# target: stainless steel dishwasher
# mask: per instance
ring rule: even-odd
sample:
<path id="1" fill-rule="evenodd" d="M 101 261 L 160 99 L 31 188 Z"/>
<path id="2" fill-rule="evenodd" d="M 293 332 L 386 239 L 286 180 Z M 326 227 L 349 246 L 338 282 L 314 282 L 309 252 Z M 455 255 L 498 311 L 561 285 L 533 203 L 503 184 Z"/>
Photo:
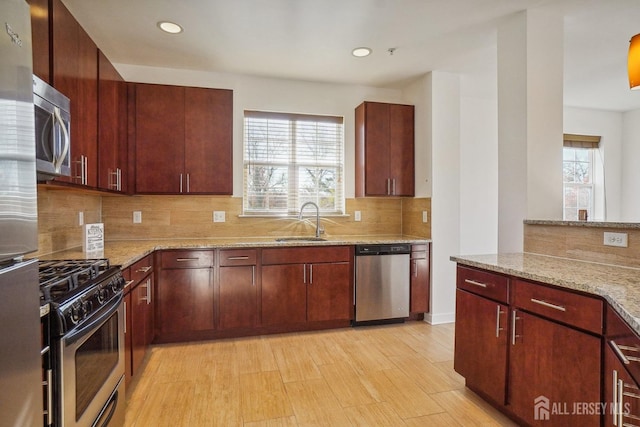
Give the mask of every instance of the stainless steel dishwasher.
<path id="1" fill-rule="evenodd" d="M 410 286 L 410 244 L 376 244 L 372 245 L 355 245 L 355 325 L 378 323 L 400 322 L 409 316 Z"/>

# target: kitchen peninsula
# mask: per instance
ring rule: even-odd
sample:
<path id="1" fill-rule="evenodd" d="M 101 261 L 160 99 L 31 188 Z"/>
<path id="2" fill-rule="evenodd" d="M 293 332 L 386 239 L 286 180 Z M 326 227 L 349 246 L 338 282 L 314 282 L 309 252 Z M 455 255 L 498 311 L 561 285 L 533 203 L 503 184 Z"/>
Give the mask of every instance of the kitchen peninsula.
<path id="1" fill-rule="evenodd" d="M 457 289 L 455 370 L 465 377 L 466 385 L 502 411 L 527 425 L 538 425 L 543 421 L 550 425 L 601 425 L 603 418 L 607 426 L 613 419 L 619 426 L 638 415 L 638 405 L 627 391 L 638 386 L 638 370 L 635 356 L 640 349 L 640 270 L 636 264 L 634 238 L 638 228 L 635 224 L 550 221 L 525 221 L 525 252 L 451 257 L 457 264 Z M 558 401 L 570 406 L 590 401 L 604 410 L 559 414 L 551 409 Z M 629 243 L 628 247 L 603 246 L 603 233 L 622 232 Z M 547 411 L 543 416 L 539 411 L 540 405 Z"/>

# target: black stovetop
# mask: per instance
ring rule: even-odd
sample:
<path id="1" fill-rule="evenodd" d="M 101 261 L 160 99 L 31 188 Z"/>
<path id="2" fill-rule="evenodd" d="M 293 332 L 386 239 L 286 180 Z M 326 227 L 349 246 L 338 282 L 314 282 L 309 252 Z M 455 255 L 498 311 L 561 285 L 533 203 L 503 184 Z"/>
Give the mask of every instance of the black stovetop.
<path id="1" fill-rule="evenodd" d="M 74 294 L 84 286 L 110 267 L 108 259 L 85 259 L 83 260 L 62 260 L 40 261 L 39 266 L 40 298 L 41 305 L 53 302 L 61 303 Z"/>

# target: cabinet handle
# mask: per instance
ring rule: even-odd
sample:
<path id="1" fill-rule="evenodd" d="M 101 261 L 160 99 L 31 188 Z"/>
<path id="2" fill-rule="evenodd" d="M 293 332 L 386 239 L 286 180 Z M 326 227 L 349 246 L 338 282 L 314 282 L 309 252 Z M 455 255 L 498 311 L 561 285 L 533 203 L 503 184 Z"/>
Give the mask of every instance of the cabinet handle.
<path id="1" fill-rule="evenodd" d="M 252 286 L 255 286 L 255 266 L 252 266 Z"/>
<path id="2" fill-rule="evenodd" d="M 84 156 L 84 180 L 83 184 L 86 185 L 88 185 L 88 157 Z"/>
<path id="3" fill-rule="evenodd" d="M 126 335 L 127 331 L 127 327 L 126 329 L 127 321 L 126 322 L 127 314 L 127 305 L 126 301 L 123 301 L 124 320 L 124 324 L 123 331 Z"/>
<path id="4" fill-rule="evenodd" d="M 520 319 L 517 315 L 517 310 L 513 310 L 512 313 L 512 320 L 511 324 L 512 332 L 512 345 L 515 346 L 516 344 L 516 339 L 522 336 L 516 334 L 516 321 Z"/>
<path id="5" fill-rule="evenodd" d="M 306 284 L 306 264 L 303 264 L 303 284 Z"/>
<path id="6" fill-rule="evenodd" d="M 612 413 L 613 418 L 612 422 L 613 426 L 618 426 L 618 413 L 619 409 L 618 402 L 618 372 L 614 369 L 612 372 L 613 381 L 612 396 L 612 406 L 613 404 Z"/>
<path id="7" fill-rule="evenodd" d="M 47 419 L 47 426 L 52 425 L 53 411 L 53 393 L 52 386 L 53 388 L 52 379 L 52 369 L 47 369 L 47 381 L 46 379 L 47 385 L 47 408 L 45 412 Z"/>
<path id="8" fill-rule="evenodd" d="M 313 264 L 310 264 L 310 280 L 309 284 L 313 284 Z"/>
<path id="9" fill-rule="evenodd" d="M 479 282 L 469 279 L 465 279 L 465 283 L 471 284 L 477 286 L 484 288 L 487 288 L 487 284 Z"/>
<path id="10" fill-rule="evenodd" d="M 180 174 L 180 179 L 179 192 L 182 193 L 183 191 L 183 174 Z"/>
<path id="11" fill-rule="evenodd" d="M 147 282 L 147 293 L 148 297 L 147 300 L 147 304 L 151 304 L 152 302 L 153 289 L 152 288 L 151 279 L 148 279 Z"/>
<path id="12" fill-rule="evenodd" d="M 389 178 L 385 181 L 387 181 L 387 195 L 388 195 L 392 194 L 390 192 L 390 180 Z"/>
<path id="13" fill-rule="evenodd" d="M 563 306 L 558 305 L 554 304 L 541 300 L 533 298 L 531 298 L 530 301 L 536 304 L 537 304 L 550 308 L 554 309 L 559 311 L 566 312 L 566 308 Z"/>
<path id="14" fill-rule="evenodd" d="M 53 121 L 58 121 L 59 125 L 64 137 L 64 145 L 62 151 L 54 160 L 54 169 L 56 173 L 60 173 L 62 165 L 69 151 L 70 145 L 70 138 L 69 133 L 61 116 L 60 107 L 54 107 L 53 117 Z M 52 134 L 54 131 L 54 126 L 52 126 Z"/>
<path id="15" fill-rule="evenodd" d="M 149 271 L 153 267 L 149 266 L 144 266 L 146 267 L 141 267 L 140 269 L 136 270 L 136 272 L 140 272 L 145 273 Z"/>
<path id="16" fill-rule="evenodd" d="M 119 168 L 117 168 L 117 191 L 122 191 L 121 181 L 121 169 Z"/>
<path id="17" fill-rule="evenodd" d="M 632 356 L 625 355 L 622 350 L 638 352 L 640 351 L 640 349 L 636 347 L 627 346 L 623 345 L 618 345 L 611 339 L 610 343 L 614 351 L 625 365 L 629 365 L 632 362 L 640 362 L 640 357 Z"/>
<path id="18" fill-rule="evenodd" d="M 622 379 L 618 379 L 618 384 L 616 388 L 617 394 L 618 408 L 618 424 L 616 424 L 620 427 L 624 427 L 624 421 L 623 419 L 624 415 L 622 405 L 623 407 L 623 390 L 624 384 Z"/>
<path id="19" fill-rule="evenodd" d="M 129 280 L 125 282 L 125 286 L 124 287 L 130 286 L 133 282 L 134 284 L 134 280 Z"/>
<path id="20" fill-rule="evenodd" d="M 396 180 L 394 177 L 393 182 L 392 191 L 392 195 L 395 195 L 396 193 Z"/>
<path id="21" fill-rule="evenodd" d="M 412 260 L 413 274 L 411 274 L 415 277 L 418 277 L 417 261 L 416 260 Z"/>
<path id="22" fill-rule="evenodd" d="M 248 260 L 249 258 L 249 256 L 235 256 L 227 258 L 229 260 Z"/>
<path id="23" fill-rule="evenodd" d="M 188 194 L 190 191 L 190 175 L 188 172 L 186 175 L 187 192 Z"/>
<path id="24" fill-rule="evenodd" d="M 500 327 L 500 316 L 505 312 L 501 311 L 501 306 L 499 305 L 497 305 L 496 316 L 496 338 L 499 338 L 500 332 L 500 331 L 504 329 Z"/>
<path id="25" fill-rule="evenodd" d="M 176 258 L 176 262 L 181 262 L 198 261 L 199 259 L 199 257 L 189 257 L 187 258 Z"/>

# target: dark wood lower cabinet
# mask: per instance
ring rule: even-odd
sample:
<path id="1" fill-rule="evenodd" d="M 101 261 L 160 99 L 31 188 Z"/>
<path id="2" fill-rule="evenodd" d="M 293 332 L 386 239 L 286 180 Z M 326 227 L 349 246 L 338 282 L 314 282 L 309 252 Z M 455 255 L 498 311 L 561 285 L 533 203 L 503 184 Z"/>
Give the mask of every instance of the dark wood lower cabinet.
<path id="1" fill-rule="evenodd" d="M 504 405 L 506 401 L 507 369 L 508 321 L 508 306 L 459 289 L 456 292 L 456 324 L 454 366 L 455 371 L 465 377 L 467 386 L 479 391 L 499 405 Z"/>
<path id="2" fill-rule="evenodd" d="M 153 319 L 153 274 L 151 274 L 131 290 L 131 308 L 132 360 L 132 374 L 135 375 L 138 371 L 144 358 L 147 348 L 152 341 L 154 336 Z"/>
<path id="3" fill-rule="evenodd" d="M 350 297 L 351 293 L 351 272 L 350 263 L 344 262 L 342 263 L 331 263 L 311 264 L 307 267 L 310 269 L 307 290 L 307 321 L 351 320 L 351 301 Z"/>
<path id="4" fill-rule="evenodd" d="M 522 311 L 514 310 L 511 315 L 515 317 L 515 342 L 510 349 L 509 389 L 508 407 L 520 418 L 531 425 L 552 426 L 600 426 L 601 419 L 600 414 L 592 410 L 590 414 L 586 405 L 597 405 L 601 400 L 600 386 L 601 370 L 601 338 L 591 335 Z M 549 408 L 549 420 L 541 419 L 541 410 L 536 410 L 537 404 Z"/>
<path id="5" fill-rule="evenodd" d="M 156 327 L 160 340 L 166 335 L 185 333 L 197 331 L 206 331 L 215 329 L 214 316 L 214 295 L 211 268 L 186 268 L 184 269 L 164 269 L 160 270 L 157 287 L 157 312 Z"/>
<path id="6" fill-rule="evenodd" d="M 306 322 L 307 314 L 307 289 L 305 281 L 305 266 L 301 264 L 287 264 L 283 265 L 267 265 L 262 267 L 262 326 L 297 324 Z"/>
<path id="7" fill-rule="evenodd" d="M 412 249 L 410 261 L 410 313 L 424 313 L 429 312 L 430 282 L 430 267 L 429 244 L 422 244 L 420 245 L 412 245 Z"/>
<path id="8" fill-rule="evenodd" d="M 247 265 L 245 266 L 228 266 L 220 267 L 219 272 L 219 296 L 218 300 L 219 314 L 219 329 L 224 330 L 246 328 L 253 328 L 258 326 L 258 301 L 256 269 L 256 265 Z"/>

